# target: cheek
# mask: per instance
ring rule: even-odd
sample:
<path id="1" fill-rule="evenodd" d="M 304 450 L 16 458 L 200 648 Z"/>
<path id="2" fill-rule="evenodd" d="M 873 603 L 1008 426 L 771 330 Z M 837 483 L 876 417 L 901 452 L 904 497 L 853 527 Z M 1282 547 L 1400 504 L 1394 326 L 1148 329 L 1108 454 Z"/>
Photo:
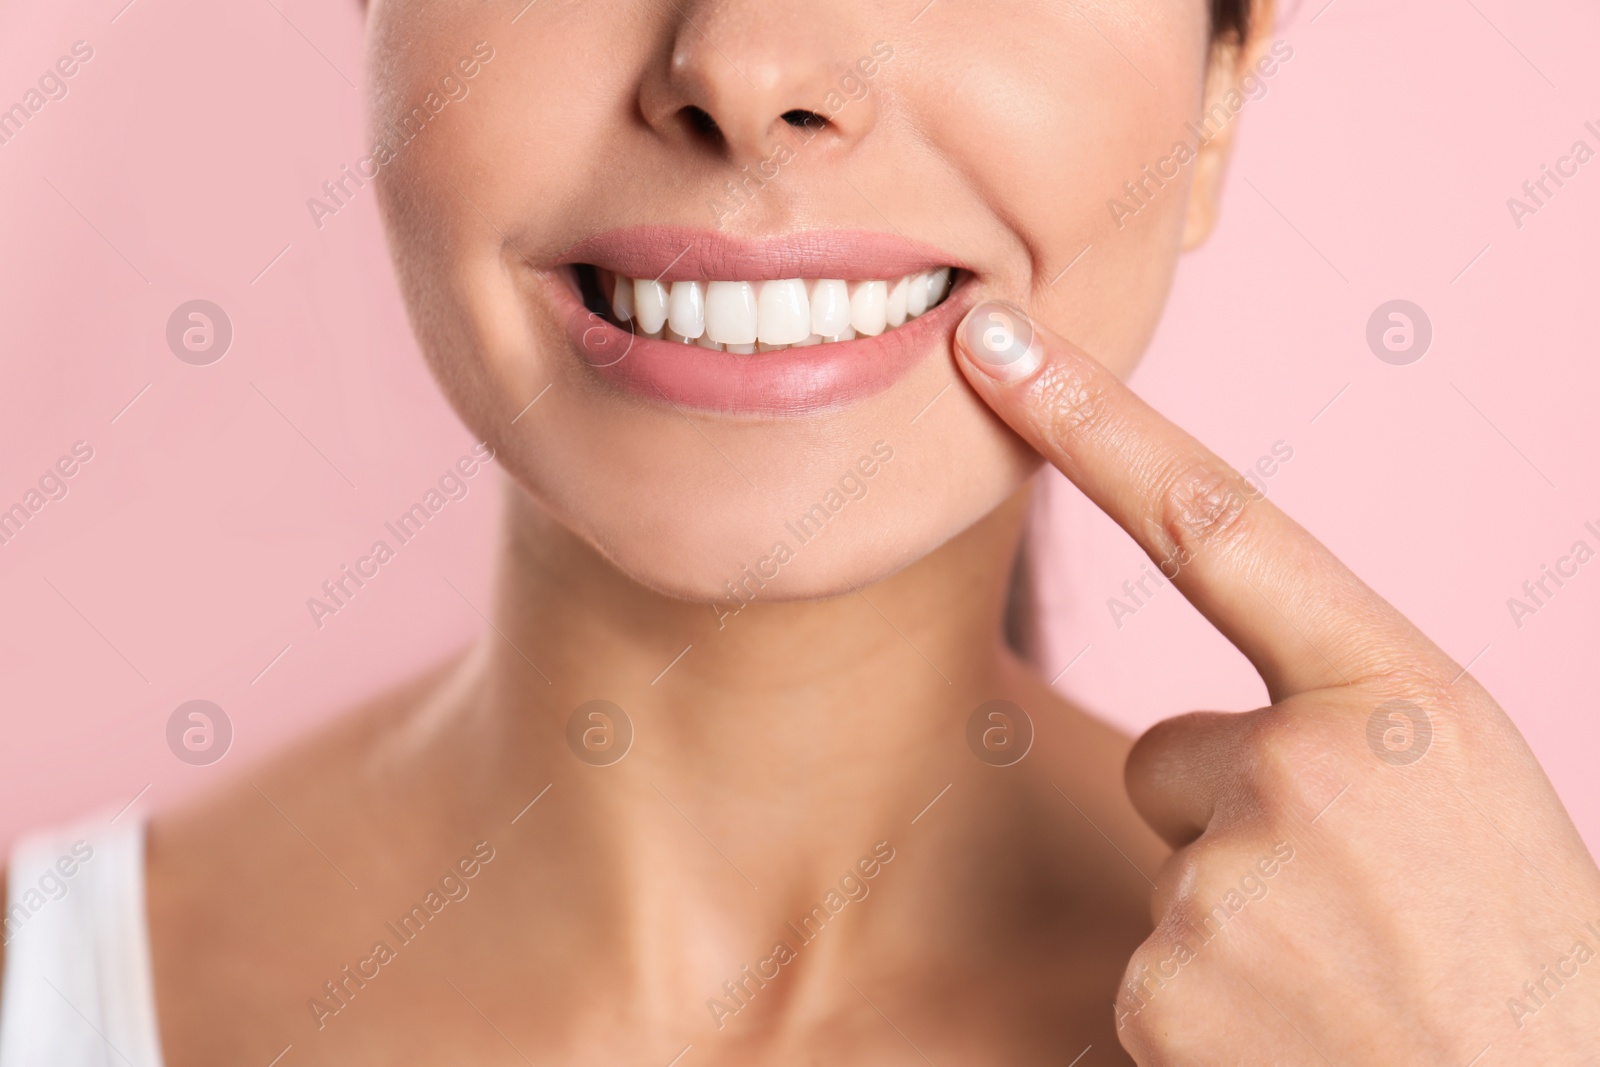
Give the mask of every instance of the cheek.
<path id="1" fill-rule="evenodd" d="M 596 227 L 630 221 L 629 205 L 586 176 L 626 167 L 631 86 L 650 46 L 648 33 L 594 33 L 592 19 L 547 19 L 534 33 L 513 33 L 475 5 L 386 0 L 374 13 L 375 129 L 408 112 L 479 39 L 496 49 L 470 90 L 380 172 L 379 191 L 398 273 L 421 347 L 457 410 L 523 489 L 555 519 L 646 585 L 687 599 L 714 601 L 783 542 L 792 554 L 761 594 L 770 599 L 827 595 L 867 584 L 921 557 L 998 506 L 1040 463 L 970 392 L 946 351 L 929 359 L 890 393 L 826 420 L 753 424 L 690 420 L 672 410 L 621 401 L 584 372 L 571 354 L 562 323 L 521 290 L 530 283 L 518 251 L 539 261 L 572 217 L 592 218 Z M 969 187 L 951 197 L 973 217 L 993 218 L 1011 250 L 991 276 L 997 291 L 1033 303 L 1041 317 L 1121 370 L 1131 365 L 1153 325 L 1170 276 L 1184 191 L 1175 184 L 1123 231 L 1113 228 L 1106 204 L 1143 166 L 1165 154 L 1198 99 L 1200 43 L 1193 16 L 1142 12 L 1168 3 L 1094 0 L 1058 5 L 1004 3 L 1004 37 L 960 19 L 917 60 L 885 69 L 943 161 Z M 809 539 L 797 525 L 880 439 L 895 456 L 829 519 L 827 535 Z M 1077 5 L 1115 37 L 1124 59 L 1073 8 Z M 1092 250 L 1054 287 L 1045 284 L 1087 245 Z M 514 425 L 509 421 L 548 386 L 550 391 Z M 1161 89 L 1152 89 L 1129 64 L 1148 70 Z M 947 69 L 927 57 L 951 56 Z"/>
<path id="2" fill-rule="evenodd" d="M 630 93 L 654 39 L 645 27 L 629 33 L 595 32 L 615 19 L 615 10 L 538 21 L 538 8 L 514 28 L 479 5 L 421 4 L 406 0 L 388 0 L 371 30 L 376 81 L 373 136 L 393 143 L 397 158 L 379 172 L 378 193 L 394 261 L 421 348 L 459 409 L 478 411 L 480 424 L 503 422 L 552 381 L 575 378 L 562 323 L 549 319 L 545 305 L 526 299 L 532 280 L 527 261 L 544 262 L 561 249 L 557 235 L 571 232 L 571 219 L 587 219 L 596 229 L 627 220 L 631 202 L 606 195 L 607 182 L 592 179 L 627 165 L 629 154 L 618 142 L 618 131 L 631 127 Z M 400 145 L 393 128 L 479 40 L 493 48 L 493 59 L 481 64 L 465 99 L 450 104 L 422 135 Z"/>
<path id="3" fill-rule="evenodd" d="M 1125 183 L 1145 181 L 1143 168 L 1171 155 L 1176 142 L 1195 143 L 1186 126 L 1200 107 L 1207 26 L 1203 2 L 1132 3 L 1125 0 L 1100 0 L 1094 3 L 1028 6 L 985 14 L 1010 32 L 973 33 L 957 52 L 971 61 L 947 73 L 961 88 L 925 116 L 942 153 L 959 160 L 989 207 L 1022 242 L 1000 284 L 1041 318 L 1121 373 L 1131 369 L 1154 330 L 1176 263 L 1192 165 L 1131 201 Z M 1133 212 L 1113 210 L 1119 200 Z"/>
<path id="4" fill-rule="evenodd" d="M 595 33 L 597 13 L 526 21 L 513 28 L 482 4 L 417 3 L 412 0 L 392 0 L 380 6 L 369 30 L 374 86 L 370 135 L 391 145 L 398 159 L 379 174 L 391 237 L 405 251 L 431 252 L 428 241 L 447 227 L 464 247 L 484 247 L 484 234 L 496 231 L 538 259 L 538 237 L 579 209 L 596 186 L 580 178 L 616 153 L 615 132 L 626 121 L 629 72 L 640 68 L 651 35 Z M 462 83 L 466 95 L 448 104 L 419 137 L 404 141 L 404 119 L 415 111 L 447 75 Z M 459 75 L 458 61 L 474 56 L 475 45 L 493 51 L 470 80 Z"/>

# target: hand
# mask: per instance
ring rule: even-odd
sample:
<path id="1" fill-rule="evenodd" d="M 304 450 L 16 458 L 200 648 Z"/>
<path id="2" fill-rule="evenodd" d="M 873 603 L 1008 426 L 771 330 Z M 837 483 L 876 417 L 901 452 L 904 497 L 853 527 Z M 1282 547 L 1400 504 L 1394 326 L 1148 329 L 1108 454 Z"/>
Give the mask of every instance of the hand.
<path id="1" fill-rule="evenodd" d="M 975 390 L 1019 434 L 1127 531 L 1194 605 L 1245 654 L 1266 682 L 1272 706 L 1243 714 L 1193 713 L 1160 723 L 1137 742 L 1125 768 L 1129 793 L 1140 814 L 1177 849 L 1159 873 L 1152 903 L 1155 930 L 1129 963 L 1116 1004 L 1121 1042 L 1140 1064 L 1531 1065 L 1600 1063 L 1600 873 L 1522 737 L 1487 692 L 1310 535 L 1207 449 L 1144 403 L 1107 370 L 1006 303 L 975 307 L 957 332 L 957 359 Z"/>

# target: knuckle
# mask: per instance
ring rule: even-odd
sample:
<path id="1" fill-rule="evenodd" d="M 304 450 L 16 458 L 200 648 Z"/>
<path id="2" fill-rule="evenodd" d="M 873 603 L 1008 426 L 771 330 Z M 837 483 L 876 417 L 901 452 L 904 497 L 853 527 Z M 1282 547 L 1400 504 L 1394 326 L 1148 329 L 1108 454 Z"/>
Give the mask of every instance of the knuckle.
<path id="1" fill-rule="evenodd" d="M 1130 957 L 1115 999 L 1119 1037 L 1141 1062 L 1210 1062 L 1202 1050 L 1217 1036 L 1221 1010 L 1231 1002 L 1225 990 L 1269 955 L 1281 953 L 1296 939 L 1293 920 L 1297 879 L 1282 872 L 1301 863 L 1290 827 L 1269 820 L 1241 832 L 1204 836 L 1170 857 L 1157 877 L 1158 894 L 1167 898 L 1153 916 L 1154 930 Z M 1275 905 L 1267 901 L 1289 894 Z"/>
<path id="2" fill-rule="evenodd" d="M 1441 671 L 1427 664 L 1415 663 L 1396 663 L 1369 674 L 1365 680 L 1371 689 L 1390 699 L 1406 700 L 1430 708 L 1444 707 L 1455 701 L 1463 690 Z"/>
<path id="3" fill-rule="evenodd" d="M 1154 947 L 1161 959 L 1176 959 L 1185 966 L 1203 954 L 1216 966 L 1228 966 L 1240 952 L 1248 954 L 1250 945 L 1259 938 L 1271 938 L 1272 921 L 1256 906 L 1273 892 L 1276 875 L 1294 859 L 1294 849 L 1287 835 L 1264 827 L 1259 831 L 1202 849 L 1205 839 L 1184 851 L 1192 854 L 1175 864 L 1174 896 L 1157 920 L 1157 931 L 1146 944 Z"/>
<path id="4" fill-rule="evenodd" d="M 1116 1000 L 1118 1031 L 1127 1031 L 1142 1044 L 1153 1035 L 1167 1032 L 1174 1018 L 1182 1009 L 1178 990 L 1171 987 L 1179 975 L 1181 966 L 1174 958 L 1173 945 L 1158 933 L 1141 944 L 1130 959 L 1123 973 Z"/>
<path id="5" fill-rule="evenodd" d="M 1351 766 L 1356 758 L 1337 720 L 1300 713 L 1288 708 L 1273 707 L 1255 718 L 1248 728 L 1249 769 L 1246 776 L 1255 809 L 1262 812 L 1315 811 L 1352 773 Z"/>
<path id="6" fill-rule="evenodd" d="M 1132 955 L 1123 974 L 1116 1001 L 1118 1030 L 1124 1044 L 1140 1051 L 1140 1062 L 1194 1062 L 1183 1053 L 1196 1051 L 1213 1032 L 1215 999 L 1219 978 L 1232 972 L 1254 939 L 1243 929 L 1250 924 L 1245 914 L 1267 891 L 1243 842 L 1225 843 L 1204 838 L 1174 856 L 1157 881 L 1176 895 L 1163 912 L 1155 916 L 1155 930 Z M 1158 1051 L 1162 1057 L 1145 1059 Z"/>
<path id="7" fill-rule="evenodd" d="M 1249 504 L 1254 495 L 1243 478 L 1231 469 L 1214 460 L 1187 460 L 1173 464 L 1157 478 L 1154 494 L 1156 518 L 1161 530 L 1179 553 L 1191 556 L 1220 546 L 1238 537 L 1245 528 Z"/>
<path id="8" fill-rule="evenodd" d="M 1209 855 L 1212 849 L 1209 839 L 1203 836 L 1172 854 L 1157 873 L 1151 901 L 1152 919 L 1157 928 L 1156 938 L 1164 931 L 1174 926 L 1181 928 L 1189 903 L 1195 896 L 1199 887 L 1208 875 Z"/>
<path id="9" fill-rule="evenodd" d="M 1258 717 L 1249 725 L 1248 736 L 1256 776 L 1274 785 L 1284 782 L 1292 783 L 1303 766 L 1317 758 L 1325 748 L 1323 739 L 1316 737 L 1311 720 L 1285 713 L 1275 708 Z"/>
<path id="10" fill-rule="evenodd" d="M 1434 750 L 1462 755 L 1505 751 L 1506 744 L 1519 745 L 1516 727 L 1490 694 L 1456 667 L 1456 680 L 1448 673 L 1453 664 L 1445 663 L 1438 670 L 1426 665 L 1412 664 L 1367 676 L 1356 690 L 1363 700 L 1353 709 L 1361 713 L 1360 728 L 1367 751 L 1383 763 L 1401 767 L 1419 765 Z"/>
<path id="11" fill-rule="evenodd" d="M 1157 874 L 1155 899 L 1159 904 L 1153 917 L 1158 927 L 1158 937 L 1163 931 L 1182 930 L 1196 901 L 1205 898 L 1220 876 L 1219 872 L 1229 869 L 1234 852 L 1222 844 L 1219 838 L 1205 835 L 1171 855 Z"/>

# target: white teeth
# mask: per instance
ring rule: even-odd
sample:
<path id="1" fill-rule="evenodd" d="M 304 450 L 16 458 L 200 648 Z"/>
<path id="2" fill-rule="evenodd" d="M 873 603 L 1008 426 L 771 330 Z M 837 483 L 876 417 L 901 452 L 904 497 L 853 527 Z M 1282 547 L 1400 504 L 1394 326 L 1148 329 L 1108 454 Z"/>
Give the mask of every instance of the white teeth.
<path id="1" fill-rule="evenodd" d="M 907 297 L 910 277 L 905 277 L 898 280 L 889 290 L 886 302 L 886 319 L 888 327 L 899 327 L 905 323 L 907 315 Z"/>
<path id="2" fill-rule="evenodd" d="M 883 281 L 857 282 L 851 295 L 851 316 L 850 325 L 859 335 L 874 336 L 884 331 L 887 323 L 887 283 Z"/>
<path id="3" fill-rule="evenodd" d="M 668 303 L 668 324 L 673 331 L 689 339 L 697 339 L 705 333 L 704 291 L 700 282 L 680 280 L 672 283 Z"/>
<path id="4" fill-rule="evenodd" d="M 636 318 L 643 333 L 654 335 L 662 329 L 667 319 L 668 294 L 666 288 L 657 281 L 649 279 L 636 279 L 634 283 L 634 301 Z"/>
<path id="5" fill-rule="evenodd" d="M 757 339 L 757 307 L 754 289 L 750 283 L 741 281 L 712 281 L 707 284 L 705 314 L 707 334 L 715 341 L 729 346 L 728 351 L 736 350 L 731 346 L 753 345 Z"/>
<path id="6" fill-rule="evenodd" d="M 952 269 L 947 267 L 888 280 L 788 279 L 751 282 L 679 280 L 666 285 L 652 279 L 630 279 L 601 272 L 600 287 L 612 282 L 611 307 L 616 322 L 630 325 L 639 336 L 741 354 L 842 342 L 881 334 L 929 311 L 945 299 L 952 285 Z"/>
<path id="7" fill-rule="evenodd" d="M 851 317 L 849 287 L 844 280 L 820 280 L 815 283 L 811 293 L 811 332 L 824 337 L 836 335 L 849 326 Z"/>
<path id="8" fill-rule="evenodd" d="M 805 283 L 800 279 L 762 281 L 759 288 L 757 312 L 758 340 L 767 345 L 788 345 L 805 339 L 811 332 L 811 311 Z"/>
<path id="9" fill-rule="evenodd" d="M 634 316 L 634 284 L 632 280 L 621 276 L 617 276 L 614 283 L 613 302 L 613 310 L 616 317 L 620 322 L 629 322 Z"/>
<path id="10" fill-rule="evenodd" d="M 906 310 L 908 318 L 913 318 L 921 315 L 927 310 L 929 299 L 929 273 L 920 273 L 910 276 L 908 284 Z"/>

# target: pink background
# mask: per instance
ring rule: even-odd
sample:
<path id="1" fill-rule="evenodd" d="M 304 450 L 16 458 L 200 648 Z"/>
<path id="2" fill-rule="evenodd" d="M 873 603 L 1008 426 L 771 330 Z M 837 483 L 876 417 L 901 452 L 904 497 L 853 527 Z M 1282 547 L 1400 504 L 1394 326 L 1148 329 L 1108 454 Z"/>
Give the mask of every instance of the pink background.
<path id="1" fill-rule="evenodd" d="M 93 806 L 159 805 L 207 783 L 466 640 L 481 626 L 496 496 L 482 476 L 319 632 L 304 603 L 471 445 L 427 378 L 403 319 L 369 189 L 317 231 L 304 205 L 325 179 L 360 157 L 361 22 L 354 1 L 70 0 L 9 6 L 0 18 L 0 107 L 8 106 L 80 38 L 95 55 L 0 153 L 0 507 L 10 506 L 79 439 L 95 456 L 0 554 L 0 839 Z M 1268 483 L 1275 497 L 1489 686 L 1526 732 L 1593 848 L 1600 845 L 1600 727 L 1589 685 L 1600 618 L 1600 561 L 1593 562 L 1518 630 L 1505 599 L 1600 523 L 1600 359 L 1595 339 L 1600 160 L 1592 162 L 1518 231 L 1505 200 L 1600 124 L 1600 13 L 1580 2 L 1334 0 L 1310 0 L 1281 27 L 1296 56 L 1246 110 L 1222 228 L 1208 248 L 1184 262 L 1164 326 L 1134 383 L 1152 402 L 1243 467 L 1285 441 L 1295 455 Z M 1078 657 L 1060 687 L 1134 731 L 1181 709 L 1254 707 L 1263 691 L 1243 660 L 1168 587 L 1118 629 L 1105 604 L 1143 563 L 1133 545 L 1069 488 L 1054 486 L 1045 551 L 1051 675 Z M 166 749 L 165 722 L 177 704 L 199 697 L 222 704 L 235 724 L 233 750 L 214 767 L 185 766 Z M 176 305 L 198 296 L 224 306 L 236 329 L 231 351 L 208 368 L 181 364 L 165 346 L 165 322 Z M 1433 348 L 1411 367 L 1382 364 L 1364 343 L 1368 315 L 1393 297 L 1420 303 L 1435 324 Z"/>

